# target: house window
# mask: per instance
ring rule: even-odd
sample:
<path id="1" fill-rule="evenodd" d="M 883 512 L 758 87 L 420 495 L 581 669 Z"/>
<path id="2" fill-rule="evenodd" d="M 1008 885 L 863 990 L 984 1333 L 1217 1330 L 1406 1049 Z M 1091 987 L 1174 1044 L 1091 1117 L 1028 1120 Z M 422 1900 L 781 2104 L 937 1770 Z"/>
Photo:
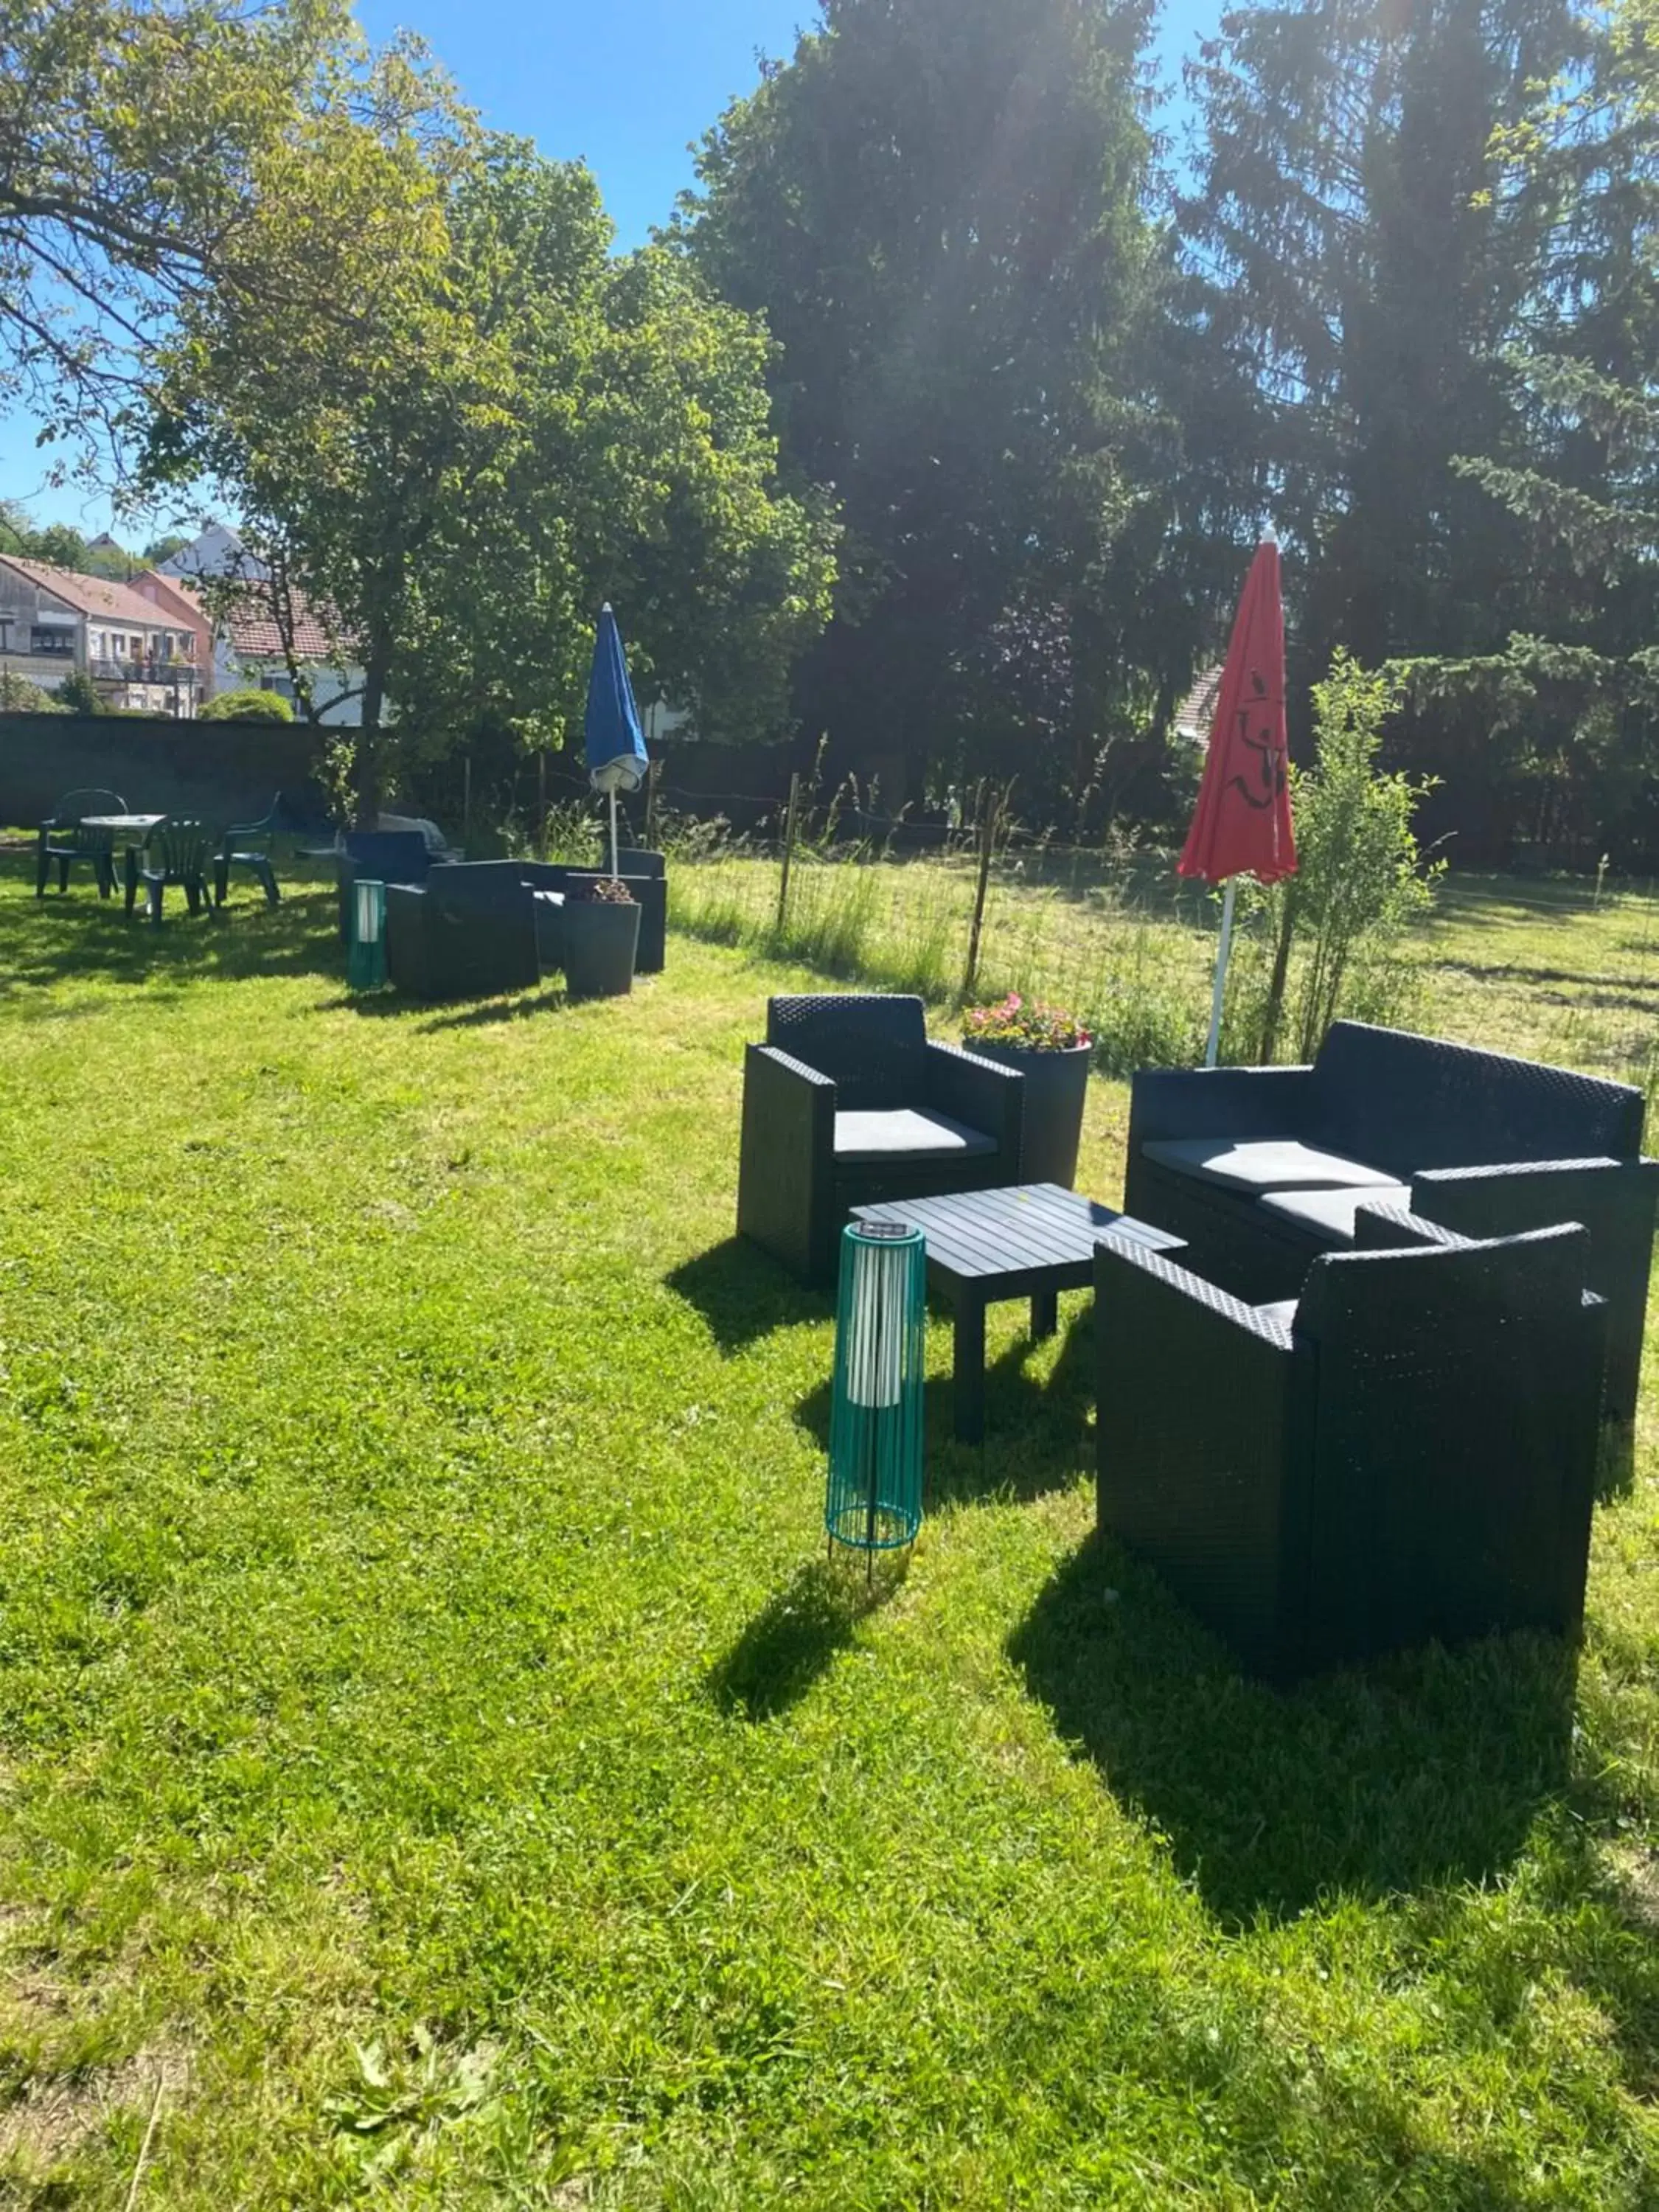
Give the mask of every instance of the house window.
<path id="1" fill-rule="evenodd" d="M 61 628 L 35 626 L 31 632 L 31 652 L 34 653 L 67 657 L 72 656 L 74 646 L 73 631 Z"/>

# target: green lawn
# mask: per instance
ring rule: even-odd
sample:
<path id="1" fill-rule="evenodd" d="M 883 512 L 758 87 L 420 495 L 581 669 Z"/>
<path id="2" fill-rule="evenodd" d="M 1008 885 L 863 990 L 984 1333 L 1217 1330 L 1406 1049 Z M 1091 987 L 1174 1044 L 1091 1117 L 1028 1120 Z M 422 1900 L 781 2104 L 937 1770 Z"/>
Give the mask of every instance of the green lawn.
<path id="1" fill-rule="evenodd" d="M 787 971 L 685 937 L 630 1001 L 569 1010 L 557 998 L 440 1011 L 347 1000 L 325 895 L 130 931 L 86 889 L 37 908 L 15 860 L 0 866 L 0 2204 L 121 2208 L 139 2207 L 738 2207 L 1652 2208 L 1659 2197 L 1659 1370 L 1652 1362 L 1633 1485 L 1600 1512 L 1585 1653 L 1522 1642 L 1415 1657 L 1280 1697 L 1243 1682 L 1146 1571 L 1091 1540 L 1089 1302 L 1066 1300 L 1059 1339 L 1029 1354 L 1012 1307 L 994 1314 L 988 1449 L 961 1450 L 933 1403 L 929 1520 L 908 1571 L 864 1593 L 818 1565 L 829 1310 L 731 1241 L 741 1048 Z M 1651 1037 L 1657 931 L 1642 902 L 1496 884 L 1460 887 L 1422 953 L 1445 1027 L 1630 1066 Z M 1096 1084 L 1084 1179 L 1109 1198 L 1119 1187 L 1126 1089 Z M 949 1332 L 933 1323 L 929 1362 L 942 1392 Z"/>

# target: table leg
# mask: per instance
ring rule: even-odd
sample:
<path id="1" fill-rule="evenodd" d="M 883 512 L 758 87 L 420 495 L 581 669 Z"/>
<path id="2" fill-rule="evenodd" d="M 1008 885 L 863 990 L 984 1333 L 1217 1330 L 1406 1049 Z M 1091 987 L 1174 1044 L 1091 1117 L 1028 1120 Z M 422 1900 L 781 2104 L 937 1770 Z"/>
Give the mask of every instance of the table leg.
<path id="1" fill-rule="evenodd" d="M 984 1419 L 985 1304 L 981 1297 L 965 1286 L 958 1292 L 954 1315 L 953 1389 L 953 1431 L 959 1442 L 977 1443 L 983 1439 Z"/>
<path id="2" fill-rule="evenodd" d="M 1030 1297 L 1030 1334 L 1033 1340 L 1040 1340 L 1054 1335 L 1058 1326 L 1058 1292 L 1054 1291 L 1033 1292 Z"/>

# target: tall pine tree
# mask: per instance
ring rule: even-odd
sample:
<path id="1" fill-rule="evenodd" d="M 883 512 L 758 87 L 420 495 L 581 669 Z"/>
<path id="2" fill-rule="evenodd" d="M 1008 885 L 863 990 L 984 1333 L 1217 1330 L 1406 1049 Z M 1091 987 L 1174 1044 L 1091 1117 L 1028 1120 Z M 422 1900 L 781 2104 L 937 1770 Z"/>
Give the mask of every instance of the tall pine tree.
<path id="1" fill-rule="evenodd" d="M 1405 653 L 1462 651 L 1489 635 L 1524 574 L 1523 544 L 1504 515 L 1453 466 L 1455 456 L 1474 451 L 1513 459 L 1525 451 L 1525 427 L 1500 358 L 1538 289 L 1548 217 L 1534 193 L 1497 193 L 1493 132 L 1522 119 L 1537 83 L 1566 65 L 1578 36 L 1567 0 L 1316 0 L 1309 7 L 1263 7 L 1230 12 L 1188 76 L 1205 125 L 1199 190 L 1182 204 L 1182 224 L 1194 264 L 1211 285 L 1218 328 L 1254 355 L 1267 410 L 1274 508 L 1304 570 L 1301 631 L 1316 672 L 1340 643 L 1369 663 Z"/>
<path id="2" fill-rule="evenodd" d="M 1149 390 L 1149 307 L 1158 291 L 1156 242 L 1141 206 L 1149 151 L 1134 73 L 1146 26 L 1143 5 L 1073 0 L 823 0 L 823 21 L 706 139 L 679 236 L 725 297 L 765 315 L 777 345 L 772 386 L 785 459 L 842 502 L 848 534 L 839 613 L 799 686 L 804 713 L 851 744 L 902 759 L 912 797 L 923 765 L 1016 769 L 1033 799 L 1086 781 L 1115 697 L 1150 679 L 1122 659 L 1122 640 L 1136 633 L 1114 545 L 1145 497 L 1135 453 L 1157 430 Z"/>
<path id="3" fill-rule="evenodd" d="M 1510 728 L 1529 732 L 1525 787 L 1530 834 L 1546 843 L 1650 865 L 1659 852 L 1659 38 L 1656 0 L 1632 0 L 1593 25 L 1589 67 L 1547 90 L 1520 128 L 1506 135 L 1504 191 L 1538 198 L 1551 212 L 1549 273 L 1508 362 L 1528 435 L 1520 459 L 1471 453 L 1454 465 L 1523 531 L 1531 551 L 1535 593 L 1523 621 L 1496 651 L 1414 663 L 1411 678 L 1420 697 L 1480 701 Z"/>

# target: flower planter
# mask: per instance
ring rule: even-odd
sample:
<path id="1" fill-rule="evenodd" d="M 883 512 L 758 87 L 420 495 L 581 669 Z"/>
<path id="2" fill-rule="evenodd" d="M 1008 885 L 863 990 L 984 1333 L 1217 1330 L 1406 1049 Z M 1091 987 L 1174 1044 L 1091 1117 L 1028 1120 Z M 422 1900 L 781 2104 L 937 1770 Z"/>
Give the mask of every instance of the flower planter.
<path id="1" fill-rule="evenodd" d="M 563 908 L 563 963 L 568 992 L 573 998 L 629 994 L 635 972 L 641 909 L 636 902 L 621 903 L 570 898 Z"/>
<path id="2" fill-rule="evenodd" d="M 1053 1182 L 1070 1189 L 1074 1184 L 1092 1045 L 1088 1043 L 1057 1049 L 1036 1049 L 988 1042 L 968 1041 L 966 1048 L 1019 1073 L 1025 1078 L 1020 1181 L 1026 1183 Z"/>

